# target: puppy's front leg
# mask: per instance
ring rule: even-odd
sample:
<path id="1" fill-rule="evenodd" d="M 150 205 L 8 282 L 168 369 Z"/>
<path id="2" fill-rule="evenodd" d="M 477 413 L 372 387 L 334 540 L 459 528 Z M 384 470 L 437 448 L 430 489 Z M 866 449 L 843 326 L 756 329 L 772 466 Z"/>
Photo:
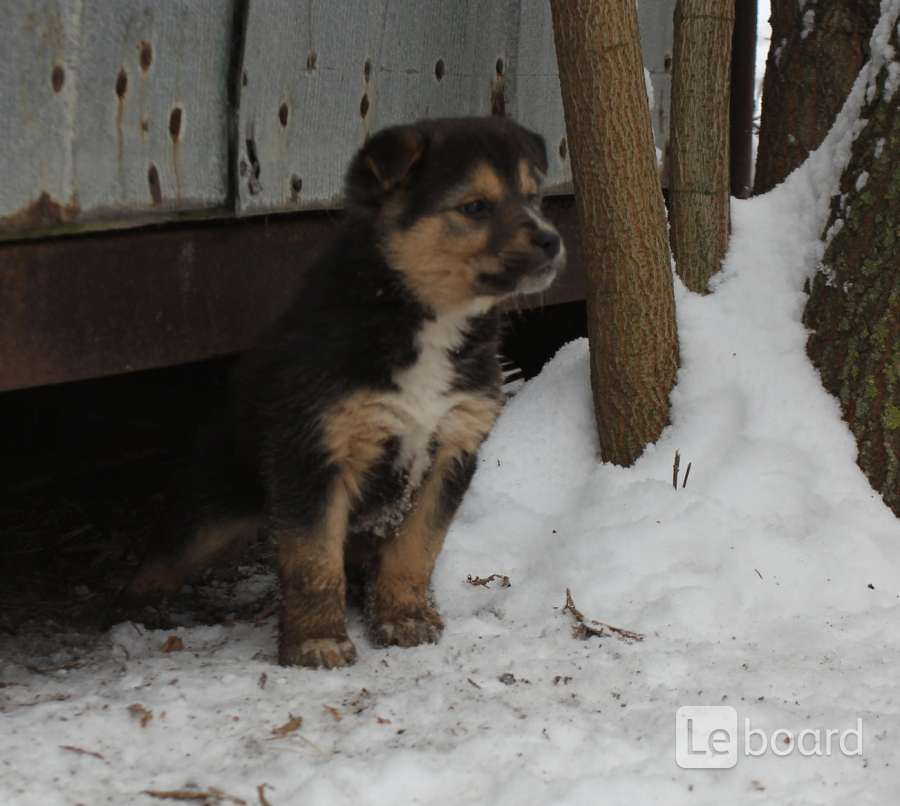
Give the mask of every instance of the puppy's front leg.
<path id="1" fill-rule="evenodd" d="M 312 526 L 278 516 L 277 509 L 273 514 L 273 531 L 279 542 L 279 568 L 282 596 L 279 657 L 280 664 L 333 668 L 354 663 L 357 651 L 347 635 L 345 622 L 346 590 L 343 555 L 349 514 L 348 494 L 342 484 L 334 482 Z"/>
<path id="2" fill-rule="evenodd" d="M 491 396 L 473 399 L 453 409 L 437 434 L 438 448 L 431 467 L 417 494 L 414 505 L 396 534 L 386 540 L 381 548 L 371 599 L 370 630 L 375 644 L 409 647 L 438 640 L 443 629 L 443 620 L 429 601 L 431 576 L 451 521 L 468 487 L 475 469 L 477 450 L 494 421 L 499 409 L 499 401 Z"/>

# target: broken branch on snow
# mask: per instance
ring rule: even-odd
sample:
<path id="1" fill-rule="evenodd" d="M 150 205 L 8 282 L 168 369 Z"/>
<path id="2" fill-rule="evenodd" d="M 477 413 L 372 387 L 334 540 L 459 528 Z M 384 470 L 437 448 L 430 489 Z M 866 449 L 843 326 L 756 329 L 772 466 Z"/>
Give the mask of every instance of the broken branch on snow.
<path id="1" fill-rule="evenodd" d="M 488 587 L 490 583 L 496 580 L 499 580 L 499 587 L 503 588 L 507 588 L 511 586 L 509 576 L 494 573 L 486 577 L 481 577 L 469 575 L 467 577 L 466 582 L 471 585 L 476 586 Z"/>
<path id="2" fill-rule="evenodd" d="M 613 636 L 630 643 L 644 640 L 643 634 L 620 628 L 595 620 L 587 621 L 584 616 L 577 608 L 572 597 L 570 589 L 566 588 L 566 601 L 561 612 L 570 612 L 576 622 L 572 629 L 573 636 L 581 640 L 586 640 L 591 637 L 604 637 Z"/>

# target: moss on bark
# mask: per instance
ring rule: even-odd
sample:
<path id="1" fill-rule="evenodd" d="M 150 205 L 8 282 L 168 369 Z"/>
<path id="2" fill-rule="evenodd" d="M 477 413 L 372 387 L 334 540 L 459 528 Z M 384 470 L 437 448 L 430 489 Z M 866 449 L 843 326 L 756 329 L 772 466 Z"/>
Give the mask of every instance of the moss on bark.
<path id="1" fill-rule="evenodd" d="M 900 88 L 892 94 L 890 72 L 900 73 L 900 44 L 896 24 L 891 29 L 895 60 L 884 65 L 877 78 L 875 95 L 860 115 L 867 122 L 853 145 L 851 159 L 841 179 L 840 193 L 833 198 L 826 233 L 833 234 L 823 257 L 821 270 L 812 281 L 804 322 L 813 330 L 808 342 L 808 353 L 820 372 L 825 387 L 839 398 L 843 413 L 859 444 L 858 462 L 875 489 L 879 490 L 892 510 L 900 517 Z"/>

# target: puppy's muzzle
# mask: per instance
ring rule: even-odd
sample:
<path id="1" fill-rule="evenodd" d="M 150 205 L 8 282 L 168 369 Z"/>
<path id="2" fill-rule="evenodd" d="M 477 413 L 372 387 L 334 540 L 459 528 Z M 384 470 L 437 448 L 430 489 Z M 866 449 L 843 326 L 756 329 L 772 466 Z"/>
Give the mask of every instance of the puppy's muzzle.
<path id="1" fill-rule="evenodd" d="M 554 229 L 542 223 L 532 233 L 531 242 L 539 257 L 521 279 L 516 290 L 520 293 L 534 293 L 546 290 L 553 282 L 565 264 L 565 249 L 559 233 Z"/>

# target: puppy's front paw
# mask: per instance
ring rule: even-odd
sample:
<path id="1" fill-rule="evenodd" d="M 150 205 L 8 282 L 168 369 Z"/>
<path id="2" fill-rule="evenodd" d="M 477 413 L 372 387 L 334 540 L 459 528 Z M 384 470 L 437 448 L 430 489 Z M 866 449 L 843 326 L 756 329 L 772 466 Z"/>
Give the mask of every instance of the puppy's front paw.
<path id="1" fill-rule="evenodd" d="M 313 668 L 337 668 L 353 664 L 357 656 L 355 647 L 350 639 L 346 638 L 327 638 L 309 639 L 294 643 L 283 643 L 279 652 L 279 664 L 286 666 L 301 666 Z"/>
<path id="2" fill-rule="evenodd" d="M 427 643 L 437 643 L 442 633 L 444 626 L 440 614 L 433 608 L 426 606 L 413 611 L 393 613 L 388 618 L 376 619 L 371 628 L 373 642 L 380 646 L 396 645 L 402 647 L 412 647 Z"/>

